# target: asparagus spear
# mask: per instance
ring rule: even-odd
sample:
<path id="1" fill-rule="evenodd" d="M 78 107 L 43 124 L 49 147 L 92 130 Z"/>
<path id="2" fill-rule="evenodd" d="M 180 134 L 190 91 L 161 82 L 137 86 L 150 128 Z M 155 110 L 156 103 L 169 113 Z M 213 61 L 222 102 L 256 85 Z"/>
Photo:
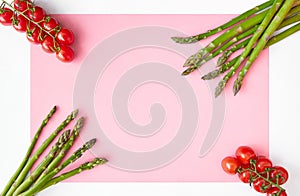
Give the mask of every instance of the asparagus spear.
<path id="1" fill-rule="evenodd" d="M 283 5 L 275 16 L 274 18 L 268 27 L 263 34 L 256 46 L 251 53 L 246 63 L 242 69 L 239 73 L 237 78 L 235 81 L 233 89 L 235 95 L 238 93 L 242 85 L 242 82 L 245 76 L 256 58 L 263 49 L 267 43 L 271 36 L 281 23 L 292 7 L 294 3 L 294 0 L 286 0 Z"/>
<path id="2" fill-rule="evenodd" d="M 238 46 L 240 46 L 238 42 L 251 35 L 257 30 L 258 26 L 258 25 L 253 28 L 238 36 L 234 38 L 225 44 L 224 45 L 224 46 L 229 45 L 228 47 L 221 47 L 221 52 L 219 54 L 223 52 L 224 55 L 225 51 L 228 51 L 228 48 L 237 42 L 238 44 L 237 44 L 230 48 L 232 50 Z M 227 58 L 221 58 L 222 56 L 218 59 L 217 64 L 217 66 L 222 65 L 225 61 L 226 63 Z"/>
<path id="3" fill-rule="evenodd" d="M 217 66 L 221 66 L 223 64 L 220 64 L 226 62 L 227 59 L 235 52 L 241 49 L 242 48 L 246 47 L 249 42 L 251 38 L 247 38 L 249 39 L 246 39 L 239 43 L 235 45 L 229 49 L 223 52 L 223 54 L 219 57 L 218 61 Z"/>
<path id="4" fill-rule="evenodd" d="M 76 117 L 78 113 L 78 110 L 75 110 L 68 116 L 67 117 L 57 128 L 43 143 L 34 154 L 33 154 L 24 167 L 17 178 L 14 182 L 10 187 L 6 195 L 7 196 L 12 196 L 12 195 L 14 192 L 23 181 L 26 176 L 33 165 L 40 156 L 50 144 L 59 133 Z"/>
<path id="5" fill-rule="evenodd" d="M 268 47 L 284 39 L 290 35 L 291 35 L 299 31 L 300 29 L 300 22 L 298 23 L 292 27 L 280 33 L 275 36 L 271 37 L 266 45 L 266 47 Z"/>
<path id="6" fill-rule="evenodd" d="M 45 169 L 48 165 L 53 159 L 55 155 L 58 151 L 61 145 L 62 146 L 67 141 L 70 135 L 70 130 L 66 130 L 59 138 L 58 141 L 54 144 L 52 148 L 48 154 L 45 158 L 37 167 L 15 191 L 13 195 L 13 196 L 17 196 L 19 194 L 24 191 L 34 183 L 34 182 Z"/>
<path id="7" fill-rule="evenodd" d="M 102 165 L 108 162 L 105 158 L 95 158 L 93 161 L 89 162 L 87 162 L 83 164 L 77 168 L 65 173 L 60 175 L 60 176 L 54 178 L 49 181 L 40 189 L 39 188 L 39 192 L 49 187 L 65 180 L 87 170 L 90 170 L 99 165 Z"/>
<path id="8" fill-rule="evenodd" d="M 228 28 L 233 26 L 239 22 L 244 20 L 248 18 L 254 14 L 260 12 L 265 9 L 270 7 L 273 4 L 274 0 L 270 0 L 245 12 L 229 21 L 226 23 L 213 29 L 207 31 L 207 32 L 192 36 L 186 37 L 172 37 L 173 41 L 174 41 L 177 43 L 184 44 L 188 44 L 197 42 L 207 38 L 208 37 L 216 34 Z M 294 2 L 294 6 L 296 6 L 300 4 L 299 0 L 297 0 Z"/>
<path id="9" fill-rule="evenodd" d="M 279 26 L 278 29 L 280 29 L 292 24 L 296 22 L 300 21 L 300 12 L 296 14 L 288 18 L 287 18 L 284 20 L 282 22 Z M 300 9 L 300 6 L 298 6 L 299 7 Z"/>
<path id="10" fill-rule="evenodd" d="M 278 42 L 295 33 L 299 31 L 300 29 L 300 21 L 299 23 L 280 33 L 271 37 L 267 43 L 265 47 L 266 48 L 277 43 Z M 218 76 L 226 71 L 238 60 L 239 56 L 238 56 L 233 59 L 232 60 L 221 65 L 220 68 L 212 71 L 202 77 L 203 80 L 208 80 L 216 78 Z"/>
<path id="11" fill-rule="evenodd" d="M 192 66 L 190 67 L 196 66 L 196 65 L 202 58 L 203 57 L 208 54 L 215 49 L 220 46 L 225 42 L 229 40 L 248 29 L 255 26 L 263 21 L 267 13 L 267 11 L 265 11 L 249 19 L 230 29 L 225 32 L 214 40 L 204 48 L 200 50 L 195 54 L 188 58 L 184 65 L 185 66 Z M 195 70 L 195 68 L 191 70 L 193 71 L 187 71 L 183 73 L 182 74 L 182 75 L 186 75 L 190 73 Z"/>
<path id="12" fill-rule="evenodd" d="M 21 172 L 28 161 L 31 154 L 34 148 L 41 133 L 43 129 L 47 124 L 50 119 L 54 114 L 56 111 L 57 107 L 55 106 L 54 106 L 43 121 L 42 122 L 35 135 L 34 136 L 32 141 L 21 164 L 20 165 L 7 184 L 5 187 L 3 191 L 0 195 L 5 196 L 8 191 Z"/>
<path id="13" fill-rule="evenodd" d="M 254 25 L 253 24 L 248 24 L 254 22 L 250 20 L 256 20 L 256 25 L 260 24 L 263 20 L 267 13 L 267 12 L 271 10 L 269 9 L 258 14 L 253 17 L 226 31 L 226 32 L 218 37 L 214 40 L 208 45 L 204 48 L 198 51 L 198 52 L 187 59 L 183 66 L 186 67 L 191 67 L 196 66 L 203 57 L 204 56 L 212 51 L 221 45 L 229 39 L 235 36 L 240 33 L 245 31 L 245 29 L 249 28 Z M 195 68 L 196 67 L 183 71 L 182 75 L 187 75 L 197 69 Z M 300 0 L 296 0 L 293 5 L 294 9 L 298 7 L 300 3 Z M 227 38 L 230 34 L 232 37 Z M 250 27 L 246 26 L 250 25 Z M 228 35 L 224 35 L 224 34 L 226 34 Z"/>
<path id="14" fill-rule="evenodd" d="M 43 172 L 39 178 L 37 179 L 36 183 L 37 183 L 46 175 L 50 172 L 57 167 L 57 166 L 65 156 L 66 154 L 72 146 L 74 142 L 77 138 L 79 135 L 80 129 L 82 128 L 83 124 L 83 118 L 80 118 L 77 122 L 74 127 L 71 135 L 67 142 L 64 145 L 61 150 L 51 163 L 49 164 L 47 168 L 45 168 Z"/>
<path id="15" fill-rule="evenodd" d="M 215 52 L 211 53 L 204 58 L 196 64 L 196 65 L 189 68 L 185 70 L 182 74 L 182 75 L 186 75 L 189 73 L 190 73 L 196 69 L 197 69 L 204 64 L 221 53 L 235 43 L 236 43 L 242 39 L 252 34 L 256 31 L 258 26 L 256 26 L 252 28 L 231 39 L 231 40 L 227 42 L 222 46 L 218 48 Z"/>
<path id="16" fill-rule="evenodd" d="M 236 62 L 239 58 L 241 56 L 238 56 L 236 57 L 230 61 L 228 62 L 223 63 L 218 69 L 214 70 L 203 76 L 202 77 L 203 80 L 208 80 L 213 79 L 217 77 L 232 67 Z"/>
<path id="17" fill-rule="evenodd" d="M 251 38 L 251 39 L 244 50 L 240 56 L 238 60 L 230 69 L 230 70 L 223 78 L 219 83 L 216 89 L 215 94 L 216 97 L 219 96 L 222 91 L 231 77 L 235 74 L 237 70 L 248 55 L 252 49 L 258 39 L 268 26 L 273 17 L 284 1 L 285 0 L 275 0 L 272 6 L 268 11 L 265 17 L 262 22 L 258 28 L 258 29 Z"/>
<path id="18" fill-rule="evenodd" d="M 74 162 L 82 156 L 84 152 L 85 152 L 94 146 L 96 139 L 92 139 L 86 143 L 79 149 L 74 153 L 64 162 L 59 166 L 47 174 L 39 181 L 34 184 L 31 188 L 24 192 L 19 195 L 20 196 L 30 196 L 36 194 L 38 191 L 39 193 L 40 188 L 45 186 L 53 177 L 70 164 Z"/>
<path id="19" fill-rule="evenodd" d="M 232 54 L 238 50 L 245 47 L 249 42 L 250 40 L 250 38 L 249 38 L 235 45 L 229 49 L 224 51 L 220 58 L 219 56 L 217 66 L 218 66 L 222 65 L 230 56 Z M 287 18 L 286 17 L 277 29 L 278 30 L 282 29 L 283 28 L 300 20 L 300 13 L 299 13 Z M 300 9 L 300 6 L 296 6 L 299 7 Z"/>
<path id="20" fill-rule="evenodd" d="M 293 6 L 293 7 L 289 12 L 286 17 L 289 17 L 300 12 L 300 6 Z"/>
<path id="21" fill-rule="evenodd" d="M 259 12 L 267 8 L 273 4 L 274 0 L 270 0 L 249 10 L 234 18 L 228 22 L 214 29 L 210 30 L 205 33 L 204 33 L 189 37 L 172 37 L 173 40 L 178 43 L 183 44 L 194 43 L 199 41 L 208 37 L 224 30 L 236 24 L 241 21 L 246 19 L 254 14 Z"/>

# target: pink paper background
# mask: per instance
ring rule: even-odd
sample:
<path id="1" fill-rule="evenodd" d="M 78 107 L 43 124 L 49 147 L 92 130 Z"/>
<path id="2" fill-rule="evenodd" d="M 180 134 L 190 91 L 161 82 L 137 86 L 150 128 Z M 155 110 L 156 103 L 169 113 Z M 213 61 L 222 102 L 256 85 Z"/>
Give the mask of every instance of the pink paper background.
<path id="1" fill-rule="evenodd" d="M 235 98 L 232 94 L 232 80 L 226 89 L 226 113 L 220 138 L 210 152 L 203 158 L 198 158 L 198 153 L 211 121 L 212 97 L 208 90 L 207 85 L 197 74 L 189 75 L 187 79 L 197 96 L 199 111 L 199 122 L 197 131 L 190 145 L 180 157 L 166 166 L 146 172 L 132 172 L 115 169 L 107 165 L 99 167 L 92 171 L 88 171 L 71 179 L 70 181 L 83 182 L 211 182 L 237 181 L 236 177 L 225 174 L 219 165 L 224 156 L 232 155 L 239 145 L 250 145 L 260 154 L 268 155 L 269 138 L 268 140 L 269 120 L 268 96 L 269 86 L 268 53 L 266 49 L 251 69 L 250 73 L 246 78 L 241 91 Z M 31 46 L 31 128 L 33 134 L 45 115 L 55 103 L 60 108 L 42 136 L 46 137 L 50 132 L 73 108 L 73 91 L 76 78 L 83 60 L 96 45 L 111 35 L 124 30 L 144 26 L 158 26 L 172 28 L 190 35 L 205 31 L 210 28 L 230 19 L 233 15 L 58 15 L 57 18 L 64 24 L 68 24 L 68 28 L 72 29 L 76 36 L 76 43 L 74 47 L 76 54 L 76 58 L 72 64 L 62 64 L 52 55 L 47 54 L 38 46 Z M 146 84 L 134 92 L 128 103 L 128 110 L 135 122 L 145 125 L 149 120 L 148 110 L 151 103 L 159 102 L 165 107 L 167 118 L 165 124 L 159 132 L 151 137 L 144 138 L 131 136 L 125 132 L 116 124 L 110 103 L 112 90 L 119 77 L 131 68 L 138 64 L 153 61 L 166 63 L 181 72 L 185 58 L 169 51 L 156 48 L 146 48 L 131 51 L 113 61 L 105 70 L 103 77 L 99 79 L 98 83 L 105 84 L 105 88 L 97 86 L 95 90 L 94 104 L 98 120 L 108 137 L 121 147 L 134 151 L 151 151 L 168 143 L 176 133 L 180 120 L 180 105 L 173 93 L 158 84 Z M 94 158 L 92 153 L 87 153 L 81 161 Z M 73 150 L 82 145 L 79 140 Z M 210 39 L 200 43 L 203 47 Z M 110 157 L 109 151 L 102 156 Z M 83 129 L 84 134 L 88 134 L 89 130 Z M 77 163 L 69 168 L 70 170 L 80 163 Z M 101 137 L 99 141 L 101 148 Z"/>

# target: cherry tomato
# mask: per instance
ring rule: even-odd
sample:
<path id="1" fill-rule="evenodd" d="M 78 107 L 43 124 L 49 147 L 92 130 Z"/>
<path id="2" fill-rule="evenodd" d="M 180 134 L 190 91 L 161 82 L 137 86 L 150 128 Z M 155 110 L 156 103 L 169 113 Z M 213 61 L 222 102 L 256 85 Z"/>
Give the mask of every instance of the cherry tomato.
<path id="1" fill-rule="evenodd" d="M 271 168 L 272 167 L 272 163 L 268 158 L 260 156 L 256 161 L 256 168 L 258 172 L 264 172 L 267 168 Z"/>
<path id="2" fill-rule="evenodd" d="M 255 153 L 253 149 L 247 146 L 241 146 L 236 150 L 236 154 L 235 152 L 237 158 L 242 164 L 247 165 L 249 164 L 251 159 L 255 159 L 256 157 Z"/>
<path id="3" fill-rule="evenodd" d="M 275 183 L 277 183 L 277 179 L 278 180 L 278 184 L 281 185 L 285 183 L 288 179 L 289 176 L 287 170 L 284 168 L 280 166 L 276 166 L 271 169 L 273 170 L 270 170 L 270 176 L 271 180 Z"/>
<path id="4" fill-rule="evenodd" d="M 32 6 L 32 2 L 28 0 L 15 0 L 14 3 L 14 8 L 19 11 L 22 12 L 23 12 L 29 8 L 33 7 Z"/>
<path id="5" fill-rule="evenodd" d="M 280 192 L 280 189 L 276 187 L 274 187 L 270 188 L 267 192 L 267 196 L 287 196 L 286 190 L 285 192 L 284 190 Z"/>
<path id="6" fill-rule="evenodd" d="M 251 183 L 253 178 L 257 177 L 256 176 L 254 172 L 251 172 L 246 170 L 238 174 L 239 179 L 243 182 L 246 183 Z"/>
<path id="7" fill-rule="evenodd" d="M 66 63 L 71 62 L 74 58 L 74 53 L 72 49 L 70 47 L 62 45 L 61 47 L 60 45 L 60 49 L 56 52 L 56 57 L 61 61 Z"/>
<path id="8" fill-rule="evenodd" d="M 49 16 L 46 16 L 44 20 L 43 26 L 45 30 L 50 32 L 53 35 L 57 34 L 56 33 L 56 29 L 59 25 L 58 21 L 56 19 Z"/>
<path id="9" fill-rule="evenodd" d="M 27 32 L 27 39 L 31 42 L 35 44 L 39 44 L 43 42 L 45 35 L 45 33 L 44 32 L 40 30 L 41 29 L 35 26 L 31 27 Z"/>
<path id="10" fill-rule="evenodd" d="M 258 192 L 262 193 L 266 193 L 271 187 L 269 183 L 267 182 L 262 178 L 259 178 L 255 180 L 252 184 L 253 188 Z"/>
<path id="11" fill-rule="evenodd" d="M 241 181 L 245 183 L 250 183 L 251 181 L 251 173 L 248 171 L 244 171 L 240 173 L 239 172 L 238 176 Z"/>
<path id="12" fill-rule="evenodd" d="M 43 20 L 45 16 L 45 12 L 44 9 L 38 6 L 33 6 L 35 7 L 30 8 L 28 12 L 28 14 L 29 18 L 36 22 L 39 22 Z"/>
<path id="13" fill-rule="evenodd" d="M 54 41 L 52 37 L 48 36 L 46 36 L 46 37 L 42 43 L 42 47 L 45 52 L 49 53 L 53 53 L 57 50 L 55 50 Z"/>
<path id="14" fill-rule="evenodd" d="M 236 158 L 232 157 L 226 157 L 223 159 L 221 164 L 224 171 L 229 174 L 236 174 L 237 172 L 237 171 L 241 165 L 239 161 Z"/>
<path id="15" fill-rule="evenodd" d="M 8 26 L 12 24 L 13 15 L 13 11 L 7 8 L 1 8 L 0 11 L 0 21 L 3 25 Z"/>
<path id="16" fill-rule="evenodd" d="M 28 20 L 24 17 L 22 15 L 18 15 L 15 19 L 14 17 L 13 26 L 17 31 L 22 32 L 26 32 L 28 24 Z"/>
<path id="17" fill-rule="evenodd" d="M 74 43 L 74 36 L 72 32 L 70 30 L 62 28 L 58 34 L 57 35 L 57 40 L 59 44 L 66 45 L 70 45 Z"/>

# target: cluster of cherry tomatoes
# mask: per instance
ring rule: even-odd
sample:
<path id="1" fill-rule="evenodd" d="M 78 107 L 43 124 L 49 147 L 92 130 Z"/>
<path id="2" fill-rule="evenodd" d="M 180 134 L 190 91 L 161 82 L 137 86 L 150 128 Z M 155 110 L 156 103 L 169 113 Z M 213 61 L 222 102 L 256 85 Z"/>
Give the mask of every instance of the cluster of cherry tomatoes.
<path id="1" fill-rule="evenodd" d="M 70 47 L 74 42 L 74 36 L 72 32 L 68 29 L 61 27 L 61 26 L 56 19 L 46 14 L 45 10 L 42 8 L 33 4 L 30 0 L 14 0 L 13 5 L 9 4 L 4 1 L 0 8 L 0 22 L 4 25 L 8 26 L 12 25 L 18 32 L 26 32 L 27 39 L 31 42 L 35 44 L 41 44 L 43 50 L 49 53 L 56 53 L 56 57 L 63 62 L 71 62 L 74 58 L 74 52 Z"/>
<path id="2" fill-rule="evenodd" d="M 267 158 L 263 156 L 257 156 L 252 148 L 247 146 L 241 146 L 236 150 L 235 157 L 230 156 L 226 157 L 222 160 L 222 167 L 225 172 L 229 174 L 238 174 L 239 179 L 245 183 L 249 183 L 257 191 L 263 193 L 267 193 L 267 196 L 287 196 L 286 191 L 280 185 L 284 184 L 288 179 L 288 173 L 286 169 L 280 166 L 273 166 L 272 162 Z"/>

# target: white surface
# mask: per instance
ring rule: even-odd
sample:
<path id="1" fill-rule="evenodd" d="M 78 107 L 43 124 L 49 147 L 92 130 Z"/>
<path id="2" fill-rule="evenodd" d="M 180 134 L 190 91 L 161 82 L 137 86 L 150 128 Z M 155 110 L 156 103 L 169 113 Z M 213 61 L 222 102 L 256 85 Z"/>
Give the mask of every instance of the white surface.
<path id="1" fill-rule="evenodd" d="M 300 37 L 299 33 L 270 48 L 270 148 L 272 160 L 278 164 L 282 164 L 289 169 L 291 177 L 285 186 L 290 196 L 299 195 L 300 191 L 298 184 L 300 180 L 300 167 L 299 128 L 299 112 L 300 106 L 299 79 L 300 67 L 299 63 Z M 0 190 L 2 188 L 19 163 L 29 143 L 30 72 L 29 67 L 29 45 L 25 37 L 11 29 L 0 26 L 0 52 L 1 56 L 0 73 L 1 94 L 0 99 L 1 114 L 0 114 L 2 133 L 0 140 L 1 153 L 0 168 Z M 185 14 L 194 13 L 200 14 L 215 13 L 237 14 L 257 4 L 264 2 L 256 0 L 248 1 L 229 0 L 225 1 L 217 0 L 211 0 L 207 1 L 201 0 L 118 0 L 102 1 L 88 0 L 84 1 L 74 0 L 41 0 L 36 2 L 47 6 L 48 13 L 175 13 Z M 95 195 L 99 194 L 110 196 L 129 195 L 134 196 L 147 195 L 187 195 L 191 196 L 206 195 L 238 195 L 248 196 L 263 195 L 254 192 L 247 185 L 240 183 L 101 183 L 79 184 L 68 184 L 64 183 L 52 188 L 39 195 Z"/>

